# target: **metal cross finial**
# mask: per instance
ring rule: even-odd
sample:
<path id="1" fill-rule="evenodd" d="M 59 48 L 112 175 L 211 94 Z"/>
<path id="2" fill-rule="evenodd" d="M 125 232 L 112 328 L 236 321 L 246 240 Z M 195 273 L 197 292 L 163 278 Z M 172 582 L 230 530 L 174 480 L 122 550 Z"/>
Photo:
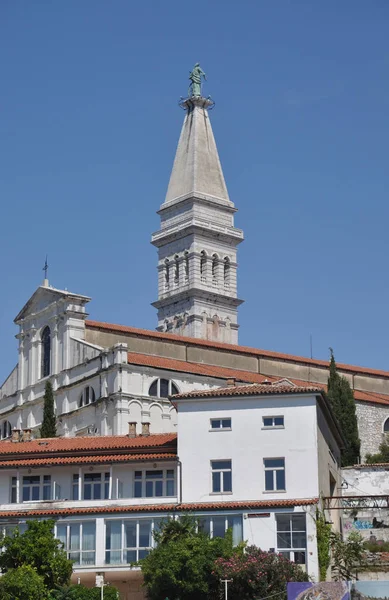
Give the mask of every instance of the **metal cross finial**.
<path id="1" fill-rule="evenodd" d="M 48 267 L 49 266 L 47 260 L 47 254 L 46 256 L 45 263 L 43 269 L 41 270 L 44 270 L 45 274 L 45 279 L 47 279 Z"/>

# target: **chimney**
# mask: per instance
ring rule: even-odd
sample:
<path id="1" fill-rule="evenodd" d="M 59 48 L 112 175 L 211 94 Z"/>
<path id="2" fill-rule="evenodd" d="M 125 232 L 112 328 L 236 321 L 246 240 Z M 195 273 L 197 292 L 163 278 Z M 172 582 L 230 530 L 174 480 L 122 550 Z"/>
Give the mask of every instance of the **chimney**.
<path id="1" fill-rule="evenodd" d="M 128 427 L 129 425 L 128 432 L 128 437 L 132 437 L 130 438 L 136 437 L 136 428 L 137 422 L 128 422 Z"/>
<path id="2" fill-rule="evenodd" d="M 234 378 L 231 378 L 227 379 L 226 383 L 227 387 L 235 387 L 236 385 L 236 380 Z"/>
<path id="3" fill-rule="evenodd" d="M 22 440 L 23 442 L 27 442 L 31 441 L 31 435 L 32 431 L 31 428 L 26 428 L 22 430 Z"/>
<path id="4" fill-rule="evenodd" d="M 149 436 L 150 434 L 150 422 L 143 422 L 142 425 L 142 435 L 145 436 Z"/>
<path id="5" fill-rule="evenodd" d="M 19 442 L 20 440 L 20 436 L 21 430 L 15 427 L 12 431 L 12 435 L 11 440 L 13 442 Z"/>

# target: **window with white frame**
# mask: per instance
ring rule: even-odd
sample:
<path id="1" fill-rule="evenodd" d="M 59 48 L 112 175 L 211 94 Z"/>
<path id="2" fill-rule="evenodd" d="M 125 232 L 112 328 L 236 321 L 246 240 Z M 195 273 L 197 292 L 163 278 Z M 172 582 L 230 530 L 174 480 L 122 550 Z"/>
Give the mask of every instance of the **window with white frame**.
<path id="1" fill-rule="evenodd" d="M 109 471 L 104 473 L 84 473 L 82 477 L 82 484 L 81 488 L 82 492 L 82 498 L 78 497 L 81 496 L 79 492 L 80 488 L 79 481 L 80 477 L 79 474 L 73 474 L 72 483 L 72 500 L 92 500 L 109 499 L 110 479 L 110 475 Z"/>
<path id="2" fill-rule="evenodd" d="M 82 407 L 91 403 L 94 403 L 96 399 L 94 390 L 92 386 L 86 386 L 83 390 L 80 396 L 79 401 L 79 407 Z"/>
<path id="3" fill-rule="evenodd" d="M 166 398 L 169 396 L 174 395 L 179 393 L 177 386 L 171 380 L 163 379 L 156 379 L 151 385 L 149 389 L 149 396 L 162 398 Z"/>
<path id="4" fill-rule="evenodd" d="M 123 520 L 119 519 L 106 521 L 106 564 L 128 564 L 145 558 L 155 544 L 153 537 L 153 531 L 157 529 L 162 519 L 127 519 Z"/>
<path id="5" fill-rule="evenodd" d="M 21 500 L 24 502 L 46 500 L 51 500 L 52 496 L 51 475 L 28 475 L 22 477 L 22 489 Z M 16 477 L 13 477 L 11 483 L 11 501 L 16 503 L 17 489 L 17 481 Z"/>
<path id="6" fill-rule="evenodd" d="M 263 417 L 263 428 L 268 429 L 284 428 L 284 417 L 282 416 L 269 416 L 267 417 Z"/>
<path id="7" fill-rule="evenodd" d="M 265 491 L 285 491 L 285 458 L 264 458 L 265 482 Z"/>
<path id="8" fill-rule="evenodd" d="M 211 538 L 218 537 L 224 537 L 228 529 L 232 529 L 233 540 L 233 544 L 236 545 L 243 541 L 242 518 L 242 514 L 238 515 L 210 515 L 198 517 L 198 525 L 201 530 L 208 534 Z"/>
<path id="9" fill-rule="evenodd" d="M 1 426 L 0 429 L 1 439 L 6 439 L 12 436 L 12 429 L 11 425 L 9 421 L 4 421 Z"/>
<path id="10" fill-rule="evenodd" d="M 96 526 L 95 521 L 83 521 L 76 523 L 57 523 L 55 535 L 63 544 L 69 559 L 75 562 L 76 565 L 95 565 L 96 539 Z"/>
<path id="11" fill-rule="evenodd" d="M 210 427 L 212 431 L 225 430 L 231 430 L 232 421 L 231 418 L 223 418 L 217 419 L 214 418 L 210 419 Z"/>
<path id="12" fill-rule="evenodd" d="M 17 528 L 20 534 L 24 533 L 27 529 L 27 523 L 25 522 L 23 523 L 2 523 L 0 526 L 0 533 L 4 536 L 13 536 Z"/>
<path id="13" fill-rule="evenodd" d="M 134 472 L 134 497 L 138 498 L 149 497 L 175 496 L 175 473 L 174 469 L 156 469 L 154 470 L 138 470 Z"/>
<path id="14" fill-rule="evenodd" d="M 232 492 L 232 460 L 211 460 L 212 482 L 212 493 L 227 493 Z"/>
<path id="15" fill-rule="evenodd" d="M 276 514 L 277 530 L 277 551 L 288 559 L 298 564 L 306 564 L 306 515 L 302 513 L 298 514 Z"/>

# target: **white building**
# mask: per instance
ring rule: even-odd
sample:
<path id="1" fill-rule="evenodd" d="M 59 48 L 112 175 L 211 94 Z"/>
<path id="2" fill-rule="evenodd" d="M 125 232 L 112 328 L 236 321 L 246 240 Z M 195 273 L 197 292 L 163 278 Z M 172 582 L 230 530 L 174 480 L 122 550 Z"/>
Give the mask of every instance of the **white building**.
<path id="1" fill-rule="evenodd" d="M 178 395 L 173 399 L 178 411 L 177 433 L 150 434 L 149 423 L 144 422 L 141 435 L 136 433 L 136 422 L 129 422 L 127 435 L 55 438 L 31 440 L 31 430 L 13 430 L 12 441 L 0 442 L 0 523 L 5 531 L 32 518 L 54 518 L 56 534 L 64 543 L 69 555 L 75 562 L 74 579 L 93 585 L 96 575 L 104 574 L 104 579 L 118 586 L 125 600 L 142 595 L 139 569 L 129 565 L 145 556 L 153 545 L 152 532 L 162 518 L 190 511 L 198 516 L 203 527 L 213 536 L 223 536 L 228 528 L 232 528 L 234 543 L 244 540 L 263 549 L 279 552 L 305 567 L 314 579 L 318 574 L 315 519 L 316 506 L 321 493 L 329 497 L 339 485 L 339 465 L 341 436 L 321 389 L 292 386 L 284 381 L 277 384 L 231 386 Z"/>

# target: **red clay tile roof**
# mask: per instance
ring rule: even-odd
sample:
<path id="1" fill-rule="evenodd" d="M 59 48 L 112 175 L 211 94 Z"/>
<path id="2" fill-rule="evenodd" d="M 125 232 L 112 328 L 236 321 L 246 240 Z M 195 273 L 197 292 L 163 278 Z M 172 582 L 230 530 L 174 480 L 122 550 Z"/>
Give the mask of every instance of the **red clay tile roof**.
<path id="1" fill-rule="evenodd" d="M 85 320 L 86 327 L 90 329 L 98 329 L 108 331 L 126 333 L 132 334 L 141 337 L 175 341 L 184 345 L 189 344 L 193 346 L 198 346 L 211 348 L 216 348 L 230 352 L 277 359 L 310 365 L 328 367 L 329 361 L 314 359 L 272 351 L 257 349 L 249 347 L 218 342 L 213 342 L 196 338 L 191 338 L 163 332 L 160 332 L 90 320 Z M 357 374 L 366 374 L 389 378 L 389 371 L 380 370 L 341 363 L 336 363 L 339 370 Z"/>
<path id="2" fill-rule="evenodd" d="M 0 469 L 17 468 L 36 468 L 45 466 L 93 464 L 101 464 L 122 463 L 136 461 L 145 461 L 166 460 L 177 459 L 177 454 L 173 452 L 168 452 L 164 453 L 144 453 L 136 454 L 132 453 L 126 454 L 113 454 L 86 456 L 70 456 L 20 459 L 10 460 L 0 460 Z"/>
<path id="3" fill-rule="evenodd" d="M 0 459 L 9 455 L 65 453 L 72 454 L 93 452 L 100 451 L 100 453 L 106 451 L 126 451 L 136 453 L 147 449 L 149 453 L 166 450 L 168 452 L 176 447 L 177 433 L 166 433 L 146 436 L 137 436 L 133 438 L 126 436 L 102 436 L 70 437 L 37 439 L 29 442 L 16 442 L 6 441 L 0 442 Z"/>
<path id="4" fill-rule="evenodd" d="M 303 386 L 299 387 L 287 386 L 279 386 L 264 384 L 249 384 L 251 385 L 234 386 L 230 386 L 222 388 L 216 388 L 209 390 L 199 390 L 171 396 L 173 402 L 181 399 L 205 397 L 218 397 L 222 396 L 227 397 L 231 396 L 231 397 L 243 395 L 262 395 L 297 394 L 301 394 L 308 393 L 319 394 L 323 392 L 323 388 Z"/>
<path id="5" fill-rule="evenodd" d="M 141 505 L 109 506 L 66 508 L 54 508 L 44 507 L 33 509 L 2 511 L 0 513 L 0 519 L 18 518 L 54 517 L 61 517 L 91 514 L 134 513 L 155 512 L 159 513 L 187 511 L 232 510 L 243 510 L 305 506 L 317 504 L 319 498 L 313 498 L 309 499 L 295 499 L 256 501 L 235 501 L 204 503 L 163 504 Z"/>
<path id="6" fill-rule="evenodd" d="M 278 381 L 280 378 L 264 375 L 250 371 L 234 369 L 201 363 L 196 363 L 152 355 L 130 352 L 128 354 L 128 363 L 136 365 L 152 367 L 160 369 L 203 375 L 219 379 L 235 379 L 238 381 L 250 383 L 261 383 L 266 379 L 272 383 Z M 389 405 L 389 395 L 354 390 L 354 396 L 356 400 L 380 404 Z M 302 387 L 320 387 L 326 391 L 327 387 L 325 384 L 317 383 L 312 381 L 310 382 L 287 377 L 291 382 Z"/>

